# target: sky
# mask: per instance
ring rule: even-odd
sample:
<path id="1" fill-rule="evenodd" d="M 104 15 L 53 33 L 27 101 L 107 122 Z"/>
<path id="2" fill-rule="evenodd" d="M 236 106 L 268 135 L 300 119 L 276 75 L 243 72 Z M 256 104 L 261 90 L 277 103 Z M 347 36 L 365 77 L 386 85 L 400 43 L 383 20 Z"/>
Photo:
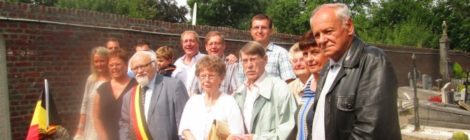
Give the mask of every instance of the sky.
<path id="1" fill-rule="evenodd" d="M 187 0 L 175 0 L 178 6 L 186 6 L 187 4 Z"/>

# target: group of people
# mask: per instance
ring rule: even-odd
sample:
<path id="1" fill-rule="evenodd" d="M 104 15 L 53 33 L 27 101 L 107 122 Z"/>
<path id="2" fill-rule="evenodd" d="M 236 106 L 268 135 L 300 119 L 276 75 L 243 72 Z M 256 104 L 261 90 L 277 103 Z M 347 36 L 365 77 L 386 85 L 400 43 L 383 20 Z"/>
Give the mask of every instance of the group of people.
<path id="1" fill-rule="evenodd" d="M 217 31 L 208 32 L 203 43 L 208 54 L 204 54 L 199 51 L 200 40 L 197 32 L 189 30 L 182 32 L 180 42 L 184 54 L 173 63 L 174 53 L 171 47 L 163 46 L 153 51 L 147 41 L 139 40 L 131 57 L 119 47 L 118 39 L 109 39 L 105 47 L 95 47 L 91 53 L 91 74 L 87 80 L 75 139 L 119 139 L 123 140 L 132 139 L 196 140 L 215 139 L 241 140 L 294 139 L 303 140 L 382 139 L 401 140 L 396 103 L 397 80 L 391 64 L 382 50 L 364 43 L 356 36 L 350 10 L 346 5 L 340 3 L 322 4 L 314 10 L 310 19 L 311 30 L 307 31 L 288 51 L 270 41 L 273 26 L 270 18 L 262 13 L 252 17 L 250 31 L 253 41 L 248 42 L 239 50 L 239 59 L 233 54 L 223 54 L 226 46 L 223 34 Z"/>

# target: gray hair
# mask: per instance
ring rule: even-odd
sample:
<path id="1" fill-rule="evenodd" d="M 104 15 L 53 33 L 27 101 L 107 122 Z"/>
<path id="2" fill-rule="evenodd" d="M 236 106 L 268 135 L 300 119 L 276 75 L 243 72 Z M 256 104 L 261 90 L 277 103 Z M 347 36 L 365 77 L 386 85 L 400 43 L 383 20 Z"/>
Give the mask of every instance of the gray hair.
<path id="1" fill-rule="evenodd" d="M 128 66 L 130 70 L 131 66 L 131 62 L 134 61 L 135 58 L 140 55 L 144 55 L 148 57 L 150 57 L 152 64 L 152 66 L 156 68 L 157 69 L 158 69 L 156 64 L 157 58 L 157 57 L 156 53 L 150 50 L 148 51 L 138 51 L 135 53 L 134 54 L 129 60 L 129 64 L 128 62 L 129 65 Z"/>
<path id="2" fill-rule="evenodd" d="M 320 9 L 327 8 L 331 8 L 335 9 L 335 13 L 338 18 L 341 19 L 343 27 L 346 27 L 346 24 L 349 19 L 351 19 L 351 15 L 352 17 L 351 11 L 346 4 L 342 3 L 330 3 L 326 4 L 323 4 L 313 10 L 312 12 L 311 19 Z M 312 20 L 309 21 L 312 22 Z"/>
<path id="3" fill-rule="evenodd" d="M 185 36 L 187 34 L 193 34 L 194 35 L 197 42 L 200 43 L 200 41 L 199 36 L 197 32 L 192 30 L 187 30 L 185 31 L 181 34 L 180 41 L 183 41 L 183 36 Z"/>
<path id="4" fill-rule="evenodd" d="M 293 44 L 289 50 L 289 58 L 290 60 L 294 58 L 295 54 L 295 53 L 300 52 L 302 51 L 299 46 L 299 45 L 298 41 L 297 43 Z"/>

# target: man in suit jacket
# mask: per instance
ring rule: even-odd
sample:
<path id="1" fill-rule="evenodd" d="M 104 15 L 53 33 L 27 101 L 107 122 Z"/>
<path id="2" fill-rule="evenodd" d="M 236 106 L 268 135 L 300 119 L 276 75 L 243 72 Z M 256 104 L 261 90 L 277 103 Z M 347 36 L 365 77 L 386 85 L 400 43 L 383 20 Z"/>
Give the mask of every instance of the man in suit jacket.
<path id="1" fill-rule="evenodd" d="M 135 77 L 139 85 L 132 90 L 124 96 L 121 112 L 120 127 L 120 139 L 124 140 L 131 139 L 167 139 L 169 140 L 178 139 L 178 127 L 184 106 L 189 97 L 183 84 L 183 83 L 175 79 L 168 78 L 157 74 L 156 61 L 156 57 L 155 53 L 148 51 L 139 51 L 134 54 L 130 60 L 131 70 L 136 74 Z"/>
<path id="2" fill-rule="evenodd" d="M 241 109 L 241 111 L 244 117 L 244 123 L 247 131 L 247 135 L 239 136 L 230 136 L 236 139 L 242 137 L 245 139 L 258 139 L 262 140 L 271 139 L 279 139 L 283 140 L 288 139 L 291 135 L 295 125 L 294 114 L 297 108 L 294 98 L 285 82 L 279 78 L 268 74 L 265 70 L 265 66 L 267 62 L 267 57 L 264 48 L 258 42 L 249 42 L 240 50 L 242 65 L 243 65 L 246 78 L 245 82 L 233 95 Z"/>

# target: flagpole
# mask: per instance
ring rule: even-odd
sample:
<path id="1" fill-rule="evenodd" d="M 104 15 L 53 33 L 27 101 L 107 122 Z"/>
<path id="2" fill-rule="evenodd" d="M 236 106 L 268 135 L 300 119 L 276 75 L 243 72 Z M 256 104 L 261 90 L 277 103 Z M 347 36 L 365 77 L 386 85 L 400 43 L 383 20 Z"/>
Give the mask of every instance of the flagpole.
<path id="1" fill-rule="evenodd" d="M 44 79 L 45 91 L 45 95 L 46 111 L 46 130 L 49 126 L 49 89 L 48 80 L 46 79 Z"/>
<path id="2" fill-rule="evenodd" d="M 196 25 L 197 17 L 197 3 L 194 3 L 193 8 L 193 9 L 192 13 L 193 11 L 192 16 L 192 24 L 193 26 Z"/>

